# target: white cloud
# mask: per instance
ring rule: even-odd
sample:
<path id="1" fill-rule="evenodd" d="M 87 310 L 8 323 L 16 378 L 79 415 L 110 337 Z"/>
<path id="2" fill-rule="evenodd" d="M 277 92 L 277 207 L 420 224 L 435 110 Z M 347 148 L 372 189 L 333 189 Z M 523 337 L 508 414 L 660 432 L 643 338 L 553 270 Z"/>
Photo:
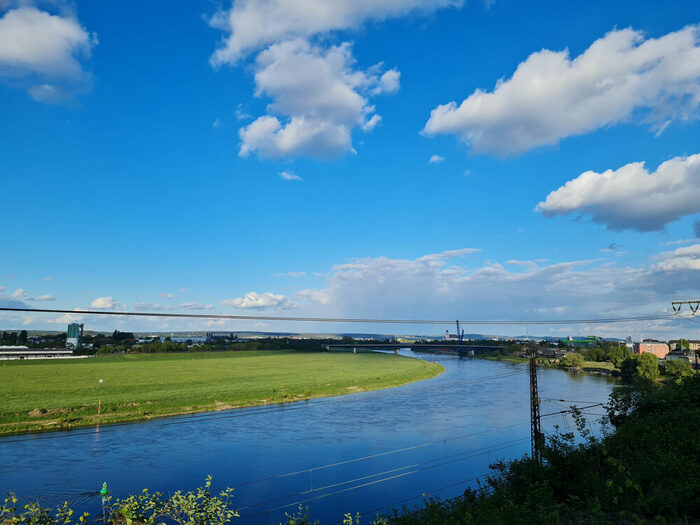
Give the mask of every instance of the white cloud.
<path id="1" fill-rule="evenodd" d="M 287 296 L 274 294 L 268 292 L 260 294 L 255 292 L 249 292 L 242 297 L 221 301 L 221 305 L 231 306 L 237 308 L 264 309 L 273 308 L 291 308 L 296 306 Z"/>
<path id="2" fill-rule="evenodd" d="M 133 304 L 134 309 L 138 310 L 147 311 L 164 311 L 171 310 L 174 308 L 170 305 L 166 305 L 156 304 L 148 302 L 143 301 L 139 302 Z"/>
<path id="3" fill-rule="evenodd" d="M 442 162 L 446 159 L 442 156 L 437 154 L 434 154 L 430 157 L 429 162 L 431 164 L 437 164 Z"/>
<path id="4" fill-rule="evenodd" d="M 193 302 L 184 302 L 180 304 L 180 308 L 186 310 L 198 310 L 213 309 L 213 305 Z"/>
<path id="5" fill-rule="evenodd" d="M 11 296 L 13 299 L 20 300 L 26 300 L 30 297 L 29 296 L 25 289 L 20 288 L 16 290 L 15 291 Z"/>
<path id="6" fill-rule="evenodd" d="M 675 245 L 688 244 L 697 242 L 697 239 L 678 239 L 680 240 L 666 241 L 661 243 L 661 245 L 666 246 L 671 246 Z"/>
<path id="7" fill-rule="evenodd" d="M 398 89 L 398 84 L 385 81 L 378 65 L 364 71 L 356 69 L 349 42 L 325 48 L 302 39 L 295 39 L 271 45 L 257 56 L 255 67 L 256 96 L 267 96 L 273 100 L 268 106 L 268 114 L 258 118 L 238 131 L 241 142 L 239 154 L 244 157 L 254 152 L 265 157 L 305 156 L 317 158 L 333 157 L 352 149 L 351 131 L 358 126 L 369 132 L 381 121 L 367 97 L 392 89 Z"/>
<path id="8" fill-rule="evenodd" d="M 51 281 L 55 278 L 51 277 L 46 277 L 42 279 L 45 281 Z"/>
<path id="9" fill-rule="evenodd" d="M 84 317 L 76 314 L 67 313 L 60 316 L 54 319 L 47 321 L 55 324 L 68 324 L 82 321 Z M 104 316 L 99 316 L 102 317 Z"/>
<path id="10" fill-rule="evenodd" d="M 430 12 L 440 8 L 463 5 L 463 0 L 335 0 L 331 2 L 304 2 L 284 0 L 238 0 L 233 2 L 230 10 L 220 10 L 211 19 L 212 25 L 228 34 L 210 60 L 216 66 L 228 63 L 234 63 L 251 52 L 273 43 L 298 37 L 308 37 L 333 31 L 360 27 L 365 20 L 383 20 L 389 18 L 404 16 L 412 12 Z"/>
<path id="11" fill-rule="evenodd" d="M 0 292 L 4 292 L 2 291 L 6 290 L 6 287 L 4 286 L 0 286 Z"/>
<path id="12" fill-rule="evenodd" d="M 284 180 L 291 181 L 300 181 L 303 179 L 302 178 L 291 171 L 283 171 L 278 174 L 280 178 Z"/>
<path id="13" fill-rule="evenodd" d="M 379 114 L 375 114 L 360 126 L 362 130 L 368 132 L 372 131 L 375 127 L 381 123 L 382 118 Z"/>
<path id="14" fill-rule="evenodd" d="M 222 119 L 216 118 L 212 124 L 212 128 L 216 129 L 220 128 L 223 124 L 221 120 Z"/>
<path id="15" fill-rule="evenodd" d="M 298 272 L 291 271 L 289 272 L 276 274 L 276 276 L 281 277 L 285 276 L 294 277 L 303 277 L 307 275 L 306 272 L 302 271 Z"/>
<path id="16" fill-rule="evenodd" d="M 93 300 L 90 306 L 94 308 L 107 309 L 114 309 L 119 307 L 119 302 L 115 301 L 113 297 L 109 296 L 102 296 L 104 297 L 99 297 Z"/>
<path id="17" fill-rule="evenodd" d="M 235 107 L 234 113 L 236 117 L 239 121 L 251 119 L 252 117 L 245 109 L 242 103 L 239 103 L 236 108 Z"/>
<path id="18" fill-rule="evenodd" d="M 632 29 L 614 30 L 596 41 L 578 57 L 571 59 L 568 50 L 558 51 L 543 50 L 533 53 L 519 65 L 511 78 L 499 81 L 492 92 L 476 90 L 458 106 L 454 101 L 434 108 L 424 130 L 427 135 L 454 134 L 463 142 L 469 144 L 474 152 L 507 155 L 520 153 L 539 146 L 555 144 L 565 137 L 588 133 L 600 128 L 627 121 L 649 123 L 653 131 L 660 131 L 674 120 L 695 118 L 700 104 L 700 26 L 689 26 L 656 39 L 645 39 L 641 33 Z"/>
<path id="19" fill-rule="evenodd" d="M 332 267 L 326 286 L 320 289 L 305 290 L 296 295 L 301 311 L 341 317 L 411 318 L 454 319 L 556 319 L 655 314 L 663 313 L 680 292 L 690 296 L 700 293 L 700 244 L 659 254 L 651 264 L 634 267 L 621 267 L 604 260 L 572 261 L 544 265 L 541 260 L 525 261 L 509 260 L 516 268 L 513 272 L 497 262 L 458 265 L 449 262 L 452 255 L 463 251 L 456 250 L 410 259 L 396 259 L 381 257 L 359 259 Z M 604 326 L 604 333 L 613 334 L 640 325 Z M 584 330 L 579 325 L 565 329 Z"/>
<path id="20" fill-rule="evenodd" d="M 400 72 L 395 68 L 383 73 L 379 80 L 379 84 L 370 92 L 375 95 L 380 94 L 392 94 L 398 92 L 400 85 Z"/>
<path id="21" fill-rule="evenodd" d="M 0 20 L 0 76 L 13 80 L 26 88 L 31 96 L 38 101 L 52 103 L 59 102 L 70 99 L 72 94 L 89 89 L 91 76 L 84 71 L 80 60 L 90 56 L 91 50 L 97 43 L 96 37 L 80 25 L 79 21 L 69 14 L 52 14 L 27 5 L 6 12 Z"/>
<path id="22" fill-rule="evenodd" d="M 201 310 L 212 309 L 214 305 L 192 302 L 182 302 L 179 306 L 173 305 L 163 305 L 156 303 L 152 303 L 143 301 L 145 302 L 134 303 L 134 308 L 143 311 L 172 311 L 180 309 L 183 310 Z"/>
<path id="23" fill-rule="evenodd" d="M 664 252 L 657 257 L 661 260 L 653 268 L 664 271 L 672 271 L 687 270 L 700 272 L 700 244 L 696 244 L 691 246 L 681 247 L 669 252 Z M 696 274 L 697 279 L 700 275 Z"/>
<path id="24" fill-rule="evenodd" d="M 167 293 L 161 292 L 158 294 L 162 297 L 167 298 L 172 298 L 175 296 L 171 293 Z"/>
<path id="25" fill-rule="evenodd" d="M 186 288 L 180 288 L 178 291 L 181 293 L 189 293 L 190 291 L 190 289 Z"/>
<path id="26" fill-rule="evenodd" d="M 12 299 L 19 301 L 55 301 L 55 298 L 52 296 L 47 294 L 36 297 L 31 297 L 25 289 L 19 288 L 11 295 Z M 6 288 L 0 288 L 0 292 Z"/>
<path id="27" fill-rule="evenodd" d="M 587 171 L 549 194 L 545 200 L 537 205 L 536 210 L 550 216 L 574 213 L 589 214 L 595 222 L 604 224 L 610 229 L 616 230 L 633 229 L 642 232 L 664 229 L 665 225 L 686 215 L 700 213 L 700 153 L 686 157 L 676 157 L 661 164 L 655 172 L 649 173 L 642 162 L 630 163 L 616 170 L 607 170 L 602 173 Z"/>

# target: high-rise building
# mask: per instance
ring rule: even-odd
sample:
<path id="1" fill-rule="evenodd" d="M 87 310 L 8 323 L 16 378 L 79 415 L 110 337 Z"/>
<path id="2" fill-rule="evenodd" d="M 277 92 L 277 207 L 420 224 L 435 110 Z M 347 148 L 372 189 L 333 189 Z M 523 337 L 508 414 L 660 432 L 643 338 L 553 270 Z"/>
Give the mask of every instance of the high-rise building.
<path id="1" fill-rule="evenodd" d="M 69 348 L 77 348 L 80 344 L 80 340 L 82 336 L 83 332 L 83 324 L 74 323 L 70 323 L 67 329 L 67 333 L 66 346 Z"/>

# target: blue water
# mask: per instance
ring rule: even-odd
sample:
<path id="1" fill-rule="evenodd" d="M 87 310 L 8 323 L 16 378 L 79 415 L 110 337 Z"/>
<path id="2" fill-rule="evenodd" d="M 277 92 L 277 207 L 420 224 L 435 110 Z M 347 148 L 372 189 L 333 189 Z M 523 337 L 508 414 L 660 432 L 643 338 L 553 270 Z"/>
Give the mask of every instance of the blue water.
<path id="1" fill-rule="evenodd" d="M 167 493 L 180 489 L 189 490 L 201 485 L 206 475 L 212 475 L 214 488 L 235 487 L 234 507 L 242 514 L 234 523 L 278 524 L 286 512 L 294 512 L 299 502 L 324 524 L 340 521 L 345 512 L 367 513 L 364 523 L 379 510 L 387 513 L 393 504 L 415 506 L 428 494 L 446 498 L 460 494 L 466 486 L 476 486 L 475 478 L 488 473 L 490 463 L 501 458 L 517 458 L 529 451 L 529 384 L 526 366 L 450 356 L 403 353 L 443 364 L 446 372 L 436 378 L 396 388 L 283 405 L 193 415 L 76 431 L 0 438 L 0 492 L 14 491 L 23 499 L 39 497 L 45 505 L 68 501 L 77 509 L 98 512 L 100 501 L 97 492 L 105 480 L 115 496 L 122 497 L 146 488 Z M 576 374 L 545 368 L 538 372 L 542 415 L 568 409 L 574 400 L 580 406 L 606 401 L 614 382 L 606 376 Z M 543 430 L 552 432 L 555 424 L 570 431 L 573 423 L 570 416 L 558 414 L 542 418 Z M 587 410 L 591 431 L 600 432 L 600 407 Z M 404 448 L 401 452 L 382 454 Z"/>

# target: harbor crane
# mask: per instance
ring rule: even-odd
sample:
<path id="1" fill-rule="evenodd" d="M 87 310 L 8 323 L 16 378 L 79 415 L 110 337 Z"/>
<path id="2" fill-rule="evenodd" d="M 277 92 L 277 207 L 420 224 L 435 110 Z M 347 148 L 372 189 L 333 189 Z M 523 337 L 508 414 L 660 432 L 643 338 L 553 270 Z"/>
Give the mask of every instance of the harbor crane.
<path id="1" fill-rule="evenodd" d="M 463 342 L 464 334 L 464 330 L 463 328 L 460 332 L 460 327 L 459 320 L 456 320 L 456 330 L 458 341 L 461 344 Z"/>

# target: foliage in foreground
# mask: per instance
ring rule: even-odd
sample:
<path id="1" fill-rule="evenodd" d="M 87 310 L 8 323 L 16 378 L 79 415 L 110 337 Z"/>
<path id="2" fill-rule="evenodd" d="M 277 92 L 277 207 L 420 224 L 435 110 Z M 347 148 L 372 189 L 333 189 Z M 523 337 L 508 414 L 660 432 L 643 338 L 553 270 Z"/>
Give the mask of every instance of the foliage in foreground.
<path id="1" fill-rule="evenodd" d="M 103 496 L 103 505 L 104 513 L 95 520 L 87 513 L 77 516 L 69 507 L 67 502 L 53 510 L 32 502 L 25 505 L 23 511 L 17 509 L 17 498 L 13 493 L 8 494 L 4 504 L 0 509 L 0 525 L 59 525 L 84 524 L 100 521 L 106 524 L 125 525 L 151 525 L 165 523 L 184 525 L 224 525 L 240 515 L 230 505 L 233 489 L 228 488 L 216 494 L 211 493 L 211 475 L 205 479 L 205 485 L 193 491 L 185 492 L 179 491 L 168 497 L 158 492 L 152 494 L 146 489 L 140 494 L 123 499 L 113 499 L 108 495 Z"/>
<path id="2" fill-rule="evenodd" d="M 573 433 L 557 433 L 546 443 L 541 464 L 530 457 L 494 465 L 496 471 L 478 491 L 467 490 L 463 496 L 450 501 L 428 500 L 421 509 L 384 518 L 392 525 L 443 524 L 578 523 L 692 523 L 700 519 L 700 466 L 697 436 L 700 431 L 700 377 L 696 374 L 678 382 L 659 387 L 650 382 L 639 382 L 635 386 L 616 389 L 607 408 L 609 420 L 615 429 L 599 440 L 591 435 L 581 414 L 576 414 L 577 430 L 584 440 L 577 442 Z"/>

